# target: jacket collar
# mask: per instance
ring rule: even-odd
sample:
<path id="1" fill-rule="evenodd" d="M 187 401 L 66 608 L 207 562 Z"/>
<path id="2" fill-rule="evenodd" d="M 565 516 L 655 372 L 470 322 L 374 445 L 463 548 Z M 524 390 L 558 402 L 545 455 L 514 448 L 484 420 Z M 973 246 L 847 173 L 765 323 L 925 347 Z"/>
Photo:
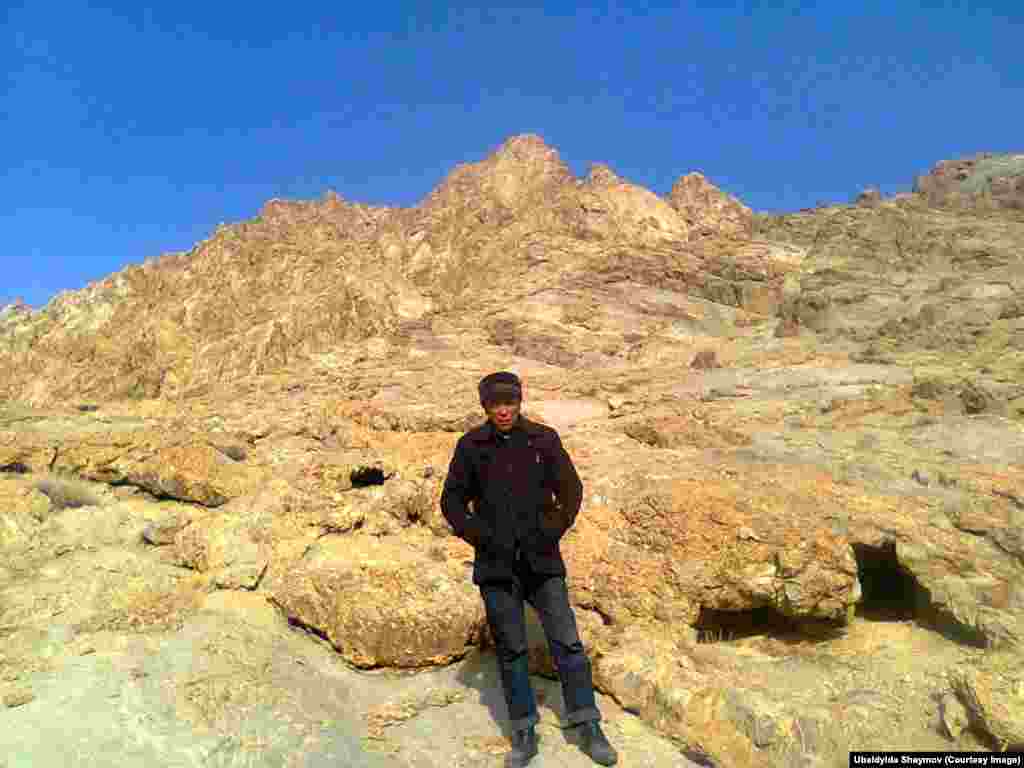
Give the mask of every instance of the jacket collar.
<path id="1" fill-rule="evenodd" d="M 468 436 L 476 442 L 483 442 L 497 440 L 497 430 L 493 423 L 488 419 L 485 423 L 474 429 L 469 432 Z M 519 418 L 511 431 L 521 430 L 531 436 L 540 435 L 543 431 L 543 427 L 520 414 Z"/>

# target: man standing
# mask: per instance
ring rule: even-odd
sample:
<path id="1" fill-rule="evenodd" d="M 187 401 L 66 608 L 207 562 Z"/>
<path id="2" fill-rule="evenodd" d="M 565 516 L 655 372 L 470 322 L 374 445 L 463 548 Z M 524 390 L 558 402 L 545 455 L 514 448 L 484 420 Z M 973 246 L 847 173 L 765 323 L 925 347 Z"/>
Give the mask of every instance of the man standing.
<path id="1" fill-rule="evenodd" d="M 578 634 L 574 614 L 568 600 L 565 569 L 558 542 L 574 522 L 582 501 L 582 483 L 555 430 L 521 416 L 522 386 L 516 374 L 498 371 L 483 378 L 479 385 L 480 401 L 489 419 L 458 440 L 441 497 L 442 512 L 458 536 L 475 547 L 473 583 L 479 586 L 497 651 L 499 672 L 512 729 L 512 748 L 506 765 L 525 766 L 538 751 L 535 727 L 538 718 L 534 694 L 529 679 L 524 600 L 533 606 L 540 618 L 562 686 L 567 724 L 578 732 L 580 746 L 597 763 L 614 766 L 618 757 L 602 731 L 592 683 L 592 667 Z"/>

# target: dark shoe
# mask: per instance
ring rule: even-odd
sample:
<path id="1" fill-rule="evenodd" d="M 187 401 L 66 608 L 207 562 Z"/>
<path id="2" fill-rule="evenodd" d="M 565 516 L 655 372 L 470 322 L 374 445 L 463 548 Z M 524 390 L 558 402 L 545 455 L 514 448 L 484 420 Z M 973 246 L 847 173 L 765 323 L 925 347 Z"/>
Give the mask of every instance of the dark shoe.
<path id="1" fill-rule="evenodd" d="M 617 764 L 617 752 L 611 745 L 604 734 L 598 720 L 584 722 L 578 726 L 580 748 L 595 762 L 605 766 L 611 766 Z"/>
<path id="2" fill-rule="evenodd" d="M 506 768 L 521 768 L 529 763 L 532 758 L 538 754 L 538 745 L 535 727 L 531 726 L 514 732 L 512 738 L 512 749 L 507 755 L 505 764 Z"/>

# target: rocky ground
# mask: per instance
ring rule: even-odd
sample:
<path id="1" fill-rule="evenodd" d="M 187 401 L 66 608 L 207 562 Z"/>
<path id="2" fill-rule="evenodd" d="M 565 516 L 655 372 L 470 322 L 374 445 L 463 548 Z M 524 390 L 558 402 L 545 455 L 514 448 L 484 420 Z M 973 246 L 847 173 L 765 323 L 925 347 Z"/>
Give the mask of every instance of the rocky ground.
<path id="1" fill-rule="evenodd" d="M 451 535 L 437 502 L 457 436 L 482 418 L 474 387 L 491 370 L 509 369 L 523 377 L 527 415 L 557 427 L 585 485 L 580 520 L 564 541 L 571 596 L 594 666 L 600 704 L 623 766 L 845 766 L 850 748 L 1019 749 L 1024 745 L 1024 680 L 1019 663 L 1024 624 L 1024 221 L 1014 208 L 940 208 L 919 194 L 775 217 L 755 216 L 697 175 L 685 176 L 663 200 L 599 167 L 578 182 L 539 139 L 520 136 L 482 163 L 460 167 L 417 209 L 390 211 L 345 203 L 271 204 L 258 221 L 223 229 L 194 252 L 128 271 L 36 312 L 14 307 L 0 315 L 0 354 L 6 355 L 0 423 L 0 767 L 58 764 L 212 766 L 499 766 L 509 743 L 482 605 L 469 580 L 472 550 Z M 535 621 L 531 657 L 542 710 L 540 767 L 589 764 L 560 725 L 560 692 Z"/>

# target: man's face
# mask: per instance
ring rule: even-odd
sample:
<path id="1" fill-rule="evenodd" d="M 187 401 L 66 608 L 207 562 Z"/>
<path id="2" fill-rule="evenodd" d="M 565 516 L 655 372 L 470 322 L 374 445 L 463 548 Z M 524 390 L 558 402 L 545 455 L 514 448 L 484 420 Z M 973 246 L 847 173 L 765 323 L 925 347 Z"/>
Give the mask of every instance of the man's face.
<path id="1" fill-rule="evenodd" d="M 501 400 L 486 404 L 485 409 L 489 419 L 495 426 L 500 431 L 504 432 L 510 430 L 515 424 L 520 412 L 521 404 L 521 400 Z"/>

